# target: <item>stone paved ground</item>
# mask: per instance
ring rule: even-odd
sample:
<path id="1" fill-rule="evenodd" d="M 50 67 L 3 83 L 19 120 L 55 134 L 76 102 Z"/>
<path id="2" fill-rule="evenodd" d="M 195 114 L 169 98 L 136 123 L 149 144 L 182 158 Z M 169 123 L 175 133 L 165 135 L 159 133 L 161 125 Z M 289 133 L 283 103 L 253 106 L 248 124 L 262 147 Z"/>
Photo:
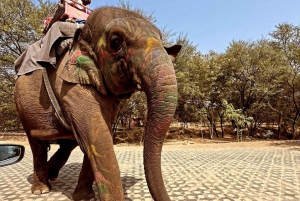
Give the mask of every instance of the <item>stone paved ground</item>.
<path id="1" fill-rule="evenodd" d="M 300 142 L 290 144 L 282 143 L 270 143 L 264 146 L 260 143 L 250 142 L 252 143 L 233 143 L 202 145 L 198 144 L 177 146 L 171 145 L 164 146 L 162 159 L 163 163 L 163 174 L 168 192 L 172 200 L 189 200 L 193 201 L 204 200 L 257 200 L 300 201 Z M 29 146 L 25 144 L 26 148 L 25 158 L 20 163 L 0 168 L 0 200 L 7 201 L 28 200 L 68 200 L 76 185 L 78 175 L 81 167 L 82 155 L 80 149 L 76 148 L 73 152 L 68 162 L 61 172 L 57 181 L 52 183 L 53 190 L 50 193 L 42 195 L 33 195 L 29 192 L 32 180 L 32 155 Z M 147 187 L 143 171 L 142 152 L 142 146 L 128 147 L 115 147 L 116 154 L 120 165 L 122 181 L 126 200 L 152 200 Z M 57 148 L 55 144 L 50 151 L 51 156 Z"/>

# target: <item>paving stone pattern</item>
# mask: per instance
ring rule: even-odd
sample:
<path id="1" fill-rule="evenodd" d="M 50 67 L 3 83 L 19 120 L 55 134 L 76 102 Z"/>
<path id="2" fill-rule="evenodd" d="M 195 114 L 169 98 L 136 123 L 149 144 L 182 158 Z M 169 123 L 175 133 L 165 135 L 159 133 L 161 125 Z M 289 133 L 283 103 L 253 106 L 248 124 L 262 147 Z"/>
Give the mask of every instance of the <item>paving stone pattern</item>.
<path id="1" fill-rule="evenodd" d="M 167 189 L 172 200 L 189 200 L 193 201 L 204 200 L 220 200 L 225 201 L 229 200 L 254 201 L 266 200 L 291 201 L 300 201 L 300 148 L 264 147 L 266 148 L 227 148 L 205 149 L 164 149 L 162 158 L 163 164 L 163 175 Z M 50 193 L 41 195 L 32 195 L 30 191 L 31 183 L 33 179 L 32 170 L 32 155 L 28 146 L 24 159 L 19 163 L 13 165 L 0 168 L 0 200 L 7 201 L 27 201 L 34 200 L 39 201 L 70 200 L 70 196 L 76 186 L 83 156 L 79 148 L 76 148 L 71 155 L 69 160 L 65 166 L 61 171 L 57 181 L 51 182 L 52 186 L 52 190 Z M 143 155 L 141 146 L 134 149 L 117 150 L 116 154 L 119 162 L 126 201 L 152 200 L 145 181 L 142 158 Z M 56 149 L 54 144 L 48 155 L 52 155 Z"/>

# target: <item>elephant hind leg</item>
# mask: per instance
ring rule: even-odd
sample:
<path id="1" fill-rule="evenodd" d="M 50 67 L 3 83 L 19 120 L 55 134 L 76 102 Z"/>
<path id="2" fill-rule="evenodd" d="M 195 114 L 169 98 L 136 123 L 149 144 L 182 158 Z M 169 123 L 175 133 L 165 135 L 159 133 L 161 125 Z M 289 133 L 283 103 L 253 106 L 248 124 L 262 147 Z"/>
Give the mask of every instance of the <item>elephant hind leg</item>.
<path id="1" fill-rule="evenodd" d="M 60 169 L 64 166 L 68 159 L 73 149 L 77 146 L 77 142 L 74 140 L 66 140 L 62 139 L 57 141 L 60 147 L 50 159 L 48 162 L 48 178 L 50 181 L 54 181 L 57 179 Z"/>
<path id="2" fill-rule="evenodd" d="M 28 135 L 29 142 L 32 150 L 33 156 L 34 168 L 33 181 L 32 185 L 31 190 L 33 194 L 37 195 L 50 192 L 51 188 L 51 186 L 48 180 L 47 156 L 48 147 L 48 143 L 49 142 L 36 139 L 29 136 Z"/>

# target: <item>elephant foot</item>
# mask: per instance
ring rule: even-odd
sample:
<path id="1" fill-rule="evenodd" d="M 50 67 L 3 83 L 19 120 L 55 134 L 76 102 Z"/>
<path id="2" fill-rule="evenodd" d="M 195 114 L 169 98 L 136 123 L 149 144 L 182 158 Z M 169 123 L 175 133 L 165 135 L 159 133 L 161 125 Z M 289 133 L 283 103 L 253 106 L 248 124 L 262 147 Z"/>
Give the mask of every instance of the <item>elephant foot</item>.
<path id="1" fill-rule="evenodd" d="M 31 188 L 31 190 L 34 195 L 38 195 L 46 193 L 49 193 L 51 188 L 51 187 L 50 183 L 46 184 L 41 183 L 39 184 L 33 184 Z"/>
<path id="2" fill-rule="evenodd" d="M 56 181 L 58 177 L 59 171 L 49 169 L 48 172 L 48 179 L 51 181 Z"/>
<path id="3" fill-rule="evenodd" d="M 71 200 L 78 201 L 95 201 L 95 194 L 92 188 L 83 188 L 79 189 L 77 187 L 72 195 Z"/>

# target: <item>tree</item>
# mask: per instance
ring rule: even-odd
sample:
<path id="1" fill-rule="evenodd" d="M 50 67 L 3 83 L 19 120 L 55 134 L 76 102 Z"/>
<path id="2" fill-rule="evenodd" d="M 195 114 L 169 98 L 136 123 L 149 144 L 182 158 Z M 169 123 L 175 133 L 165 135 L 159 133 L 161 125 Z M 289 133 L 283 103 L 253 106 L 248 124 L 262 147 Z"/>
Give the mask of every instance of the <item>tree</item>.
<path id="1" fill-rule="evenodd" d="M 289 76 L 285 79 L 286 85 L 284 89 L 285 93 L 283 94 L 282 98 L 284 98 L 285 103 L 291 106 L 285 113 L 285 122 L 291 125 L 291 136 L 296 137 L 300 135 L 297 131 L 297 127 L 299 127 L 300 123 L 299 117 L 300 113 L 300 92 L 299 94 L 300 88 L 300 27 L 285 23 L 276 26 L 276 30 L 270 33 L 271 37 L 272 36 L 274 48 L 280 51 L 283 56 L 283 61 L 285 61 L 286 68 Z"/>
<path id="2" fill-rule="evenodd" d="M 120 109 L 117 115 L 117 117 L 113 127 L 114 135 L 116 132 L 116 130 L 119 123 L 121 123 L 122 127 L 128 126 L 128 129 L 131 129 L 131 123 L 134 117 L 135 118 L 142 120 L 144 125 L 147 122 L 145 122 L 147 115 L 147 103 L 145 94 L 141 92 L 136 92 L 127 100 L 121 101 L 120 105 Z"/>
<path id="3" fill-rule="evenodd" d="M 227 80 L 225 79 L 224 72 L 222 69 L 225 66 L 223 66 L 227 59 L 225 54 L 218 54 L 212 51 L 210 51 L 210 53 L 206 55 L 211 71 L 212 75 L 210 76 L 214 77 L 214 80 L 212 84 L 211 91 L 209 98 L 209 99 L 213 104 L 214 108 L 214 112 L 220 122 L 221 132 L 221 136 L 223 139 L 224 135 L 224 130 L 223 125 L 225 121 L 224 112 L 225 112 L 224 107 L 222 101 L 225 98 L 229 98 L 230 96 L 230 89 L 229 91 L 227 87 L 226 89 L 226 84 Z M 217 131 L 215 128 L 215 133 L 217 133 Z"/>
<path id="4" fill-rule="evenodd" d="M 241 109 L 235 109 L 233 105 L 232 104 L 228 104 L 226 100 L 222 100 L 222 105 L 223 105 L 225 109 L 224 116 L 228 120 L 232 121 L 235 126 L 236 134 L 237 132 L 238 140 L 239 140 L 241 133 L 241 128 L 243 128 L 245 127 L 253 121 L 253 118 L 251 117 L 246 117 L 243 113 Z"/>
<path id="5" fill-rule="evenodd" d="M 177 37 L 176 42 L 177 44 L 181 44 L 182 48 L 175 60 L 174 66 L 176 73 L 178 85 L 178 93 L 179 95 L 178 100 L 178 104 L 176 112 L 176 116 L 178 120 L 184 122 L 197 121 L 197 117 L 194 113 L 199 109 L 199 105 L 198 98 L 200 93 L 196 85 L 195 77 L 192 76 L 197 76 L 197 72 L 192 72 L 196 70 L 195 66 L 191 60 L 195 57 L 196 60 L 196 47 L 192 45 L 190 41 L 188 40 L 187 35 L 182 35 L 182 34 Z M 194 112 L 192 114 L 189 112 Z"/>
<path id="6" fill-rule="evenodd" d="M 217 56 L 217 54 L 212 51 L 208 55 L 203 55 L 199 52 L 196 51 L 196 46 L 192 45 L 188 39 L 187 40 L 187 35 L 180 35 L 178 39 L 177 38 L 178 43 L 183 45 L 182 51 L 176 59 L 175 62 L 175 67 L 177 74 L 179 96 L 178 107 L 176 113 L 176 117 L 181 121 L 185 123 L 190 122 L 194 122 L 202 120 L 203 114 L 203 110 L 205 110 L 206 118 L 210 122 L 212 130 L 211 133 L 211 139 L 214 132 L 218 138 L 218 133 L 215 124 L 215 115 L 216 111 L 214 110 L 216 106 L 214 101 L 212 99 L 215 92 L 214 87 L 218 72 L 219 66 L 214 65 L 214 61 Z M 206 104 L 209 102 L 211 104 Z"/>
<path id="7" fill-rule="evenodd" d="M 244 115 L 248 116 L 252 116 L 254 120 L 250 127 L 249 135 L 250 135 L 263 123 L 270 117 L 270 110 L 266 106 L 266 104 L 270 95 L 276 93 L 278 85 L 282 82 L 282 78 L 285 73 L 283 66 L 283 63 L 278 56 L 276 50 L 275 52 L 272 45 L 268 40 L 262 39 L 255 41 L 233 41 L 227 49 L 223 59 L 221 78 L 217 80 L 225 81 L 223 90 L 221 90 L 227 94 L 222 96 L 224 99 L 233 104 L 233 107 L 241 109 Z"/>
<path id="8" fill-rule="evenodd" d="M 13 91 L 15 83 L 15 74 L 13 64 L 16 59 L 29 45 L 37 40 L 41 37 L 42 25 L 41 21 L 53 4 L 49 1 L 43 2 L 40 0 L 37 5 L 34 1 L 26 0 L 22 1 L 14 0 L 10 0 L 6 1 L 0 1 L 0 111 L 1 115 L 0 122 L 0 130 L 13 129 L 19 129 L 21 126 L 14 104 L 13 95 Z"/>

